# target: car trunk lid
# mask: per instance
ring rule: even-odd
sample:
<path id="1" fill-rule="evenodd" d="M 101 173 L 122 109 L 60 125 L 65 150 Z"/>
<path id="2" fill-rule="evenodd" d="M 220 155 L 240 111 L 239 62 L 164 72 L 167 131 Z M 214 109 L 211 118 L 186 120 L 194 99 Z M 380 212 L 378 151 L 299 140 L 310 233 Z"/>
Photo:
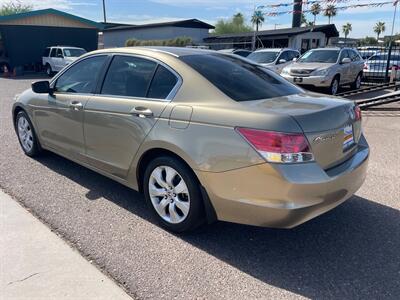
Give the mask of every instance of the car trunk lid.
<path id="1" fill-rule="evenodd" d="M 271 99 L 247 102 L 247 105 L 250 105 L 257 109 L 284 115 L 289 115 L 296 120 L 307 138 L 316 161 L 320 164 L 322 168 L 328 169 L 346 160 L 353 154 L 357 144 L 361 135 L 361 122 L 356 120 L 353 101 L 343 100 L 313 93 L 306 93 Z"/>

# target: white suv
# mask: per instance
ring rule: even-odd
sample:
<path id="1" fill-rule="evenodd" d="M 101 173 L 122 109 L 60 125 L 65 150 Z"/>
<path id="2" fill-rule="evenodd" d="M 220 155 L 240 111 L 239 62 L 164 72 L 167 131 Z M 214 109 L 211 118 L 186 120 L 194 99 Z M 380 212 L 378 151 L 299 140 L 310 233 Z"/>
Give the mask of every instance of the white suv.
<path id="1" fill-rule="evenodd" d="M 45 68 L 46 72 L 48 76 L 52 76 L 54 72 L 58 72 L 67 65 L 76 60 L 80 56 L 87 52 L 82 48 L 62 46 L 55 46 L 53 47 L 49 47 L 45 49 L 42 59 L 42 63 Z"/>
<path id="2" fill-rule="evenodd" d="M 300 53 L 296 50 L 292 49 L 270 49 L 264 48 L 266 49 L 260 49 L 255 51 L 246 57 L 247 58 L 265 67 L 274 71 L 279 74 L 281 73 L 282 69 L 291 64 L 294 58 L 300 57 Z"/>

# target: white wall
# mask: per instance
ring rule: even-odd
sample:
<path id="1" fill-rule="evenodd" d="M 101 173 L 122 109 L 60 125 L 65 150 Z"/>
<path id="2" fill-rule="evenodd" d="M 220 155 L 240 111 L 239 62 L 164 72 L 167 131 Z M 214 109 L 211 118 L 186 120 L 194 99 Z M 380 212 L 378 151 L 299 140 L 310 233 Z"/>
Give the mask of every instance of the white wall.
<path id="1" fill-rule="evenodd" d="M 319 39 L 319 43 L 320 47 L 324 47 L 326 44 L 326 37 L 324 33 L 322 32 L 308 32 L 306 33 L 301 34 L 291 37 L 289 40 L 289 47 L 300 51 L 301 50 L 302 40 L 305 39 L 311 39 L 310 44 L 312 43 L 312 39 Z"/>
<path id="2" fill-rule="evenodd" d="M 108 31 L 104 31 L 103 36 L 104 46 L 105 48 L 116 47 L 121 47 L 125 46 L 126 40 L 132 38 L 140 40 L 159 40 L 172 39 L 177 37 L 184 36 L 192 38 L 193 42 L 198 43 L 203 42 L 203 38 L 208 37 L 208 29 L 200 28 L 191 28 L 179 27 L 168 26 L 164 27 L 142 28 L 135 29 Z"/>

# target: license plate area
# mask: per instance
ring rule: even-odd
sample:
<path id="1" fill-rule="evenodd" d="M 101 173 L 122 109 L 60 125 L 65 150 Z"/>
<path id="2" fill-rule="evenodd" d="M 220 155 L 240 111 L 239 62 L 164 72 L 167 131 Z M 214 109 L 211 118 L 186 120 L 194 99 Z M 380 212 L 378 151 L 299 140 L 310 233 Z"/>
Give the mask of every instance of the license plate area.
<path id="1" fill-rule="evenodd" d="M 299 77 L 295 77 L 294 80 L 295 83 L 299 83 L 303 82 L 303 78 Z"/>
<path id="2" fill-rule="evenodd" d="M 344 152 L 348 150 L 355 144 L 354 139 L 353 125 L 346 125 L 343 130 L 344 135 L 343 142 L 343 150 Z"/>

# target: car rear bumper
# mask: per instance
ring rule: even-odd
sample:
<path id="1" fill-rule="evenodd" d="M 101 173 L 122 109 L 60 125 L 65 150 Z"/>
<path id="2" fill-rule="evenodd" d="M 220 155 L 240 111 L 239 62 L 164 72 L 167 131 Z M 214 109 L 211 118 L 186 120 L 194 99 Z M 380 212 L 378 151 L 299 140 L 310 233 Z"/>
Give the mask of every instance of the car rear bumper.
<path id="1" fill-rule="evenodd" d="M 281 76 L 288 80 L 289 82 L 294 83 L 300 85 L 309 85 L 317 87 L 328 87 L 330 86 L 332 82 L 332 78 L 328 76 L 306 76 L 308 77 L 302 76 L 297 76 L 285 74 L 281 74 Z M 295 78 L 301 78 L 301 82 L 296 81 Z"/>
<path id="2" fill-rule="evenodd" d="M 362 137 L 358 146 L 358 150 L 354 156 L 345 162 L 329 170 L 324 170 L 316 163 L 295 164 L 291 165 L 269 164 L 267 163 L 220 173 L 204 172 L 197 172 L 208 193 L 219 220 L 252 225 L 279 228 L 292 228 L 334 208 L 349 198 L 360 188 L 366 177 L 369 153 L 369 147 L 364 137 Z"/>

